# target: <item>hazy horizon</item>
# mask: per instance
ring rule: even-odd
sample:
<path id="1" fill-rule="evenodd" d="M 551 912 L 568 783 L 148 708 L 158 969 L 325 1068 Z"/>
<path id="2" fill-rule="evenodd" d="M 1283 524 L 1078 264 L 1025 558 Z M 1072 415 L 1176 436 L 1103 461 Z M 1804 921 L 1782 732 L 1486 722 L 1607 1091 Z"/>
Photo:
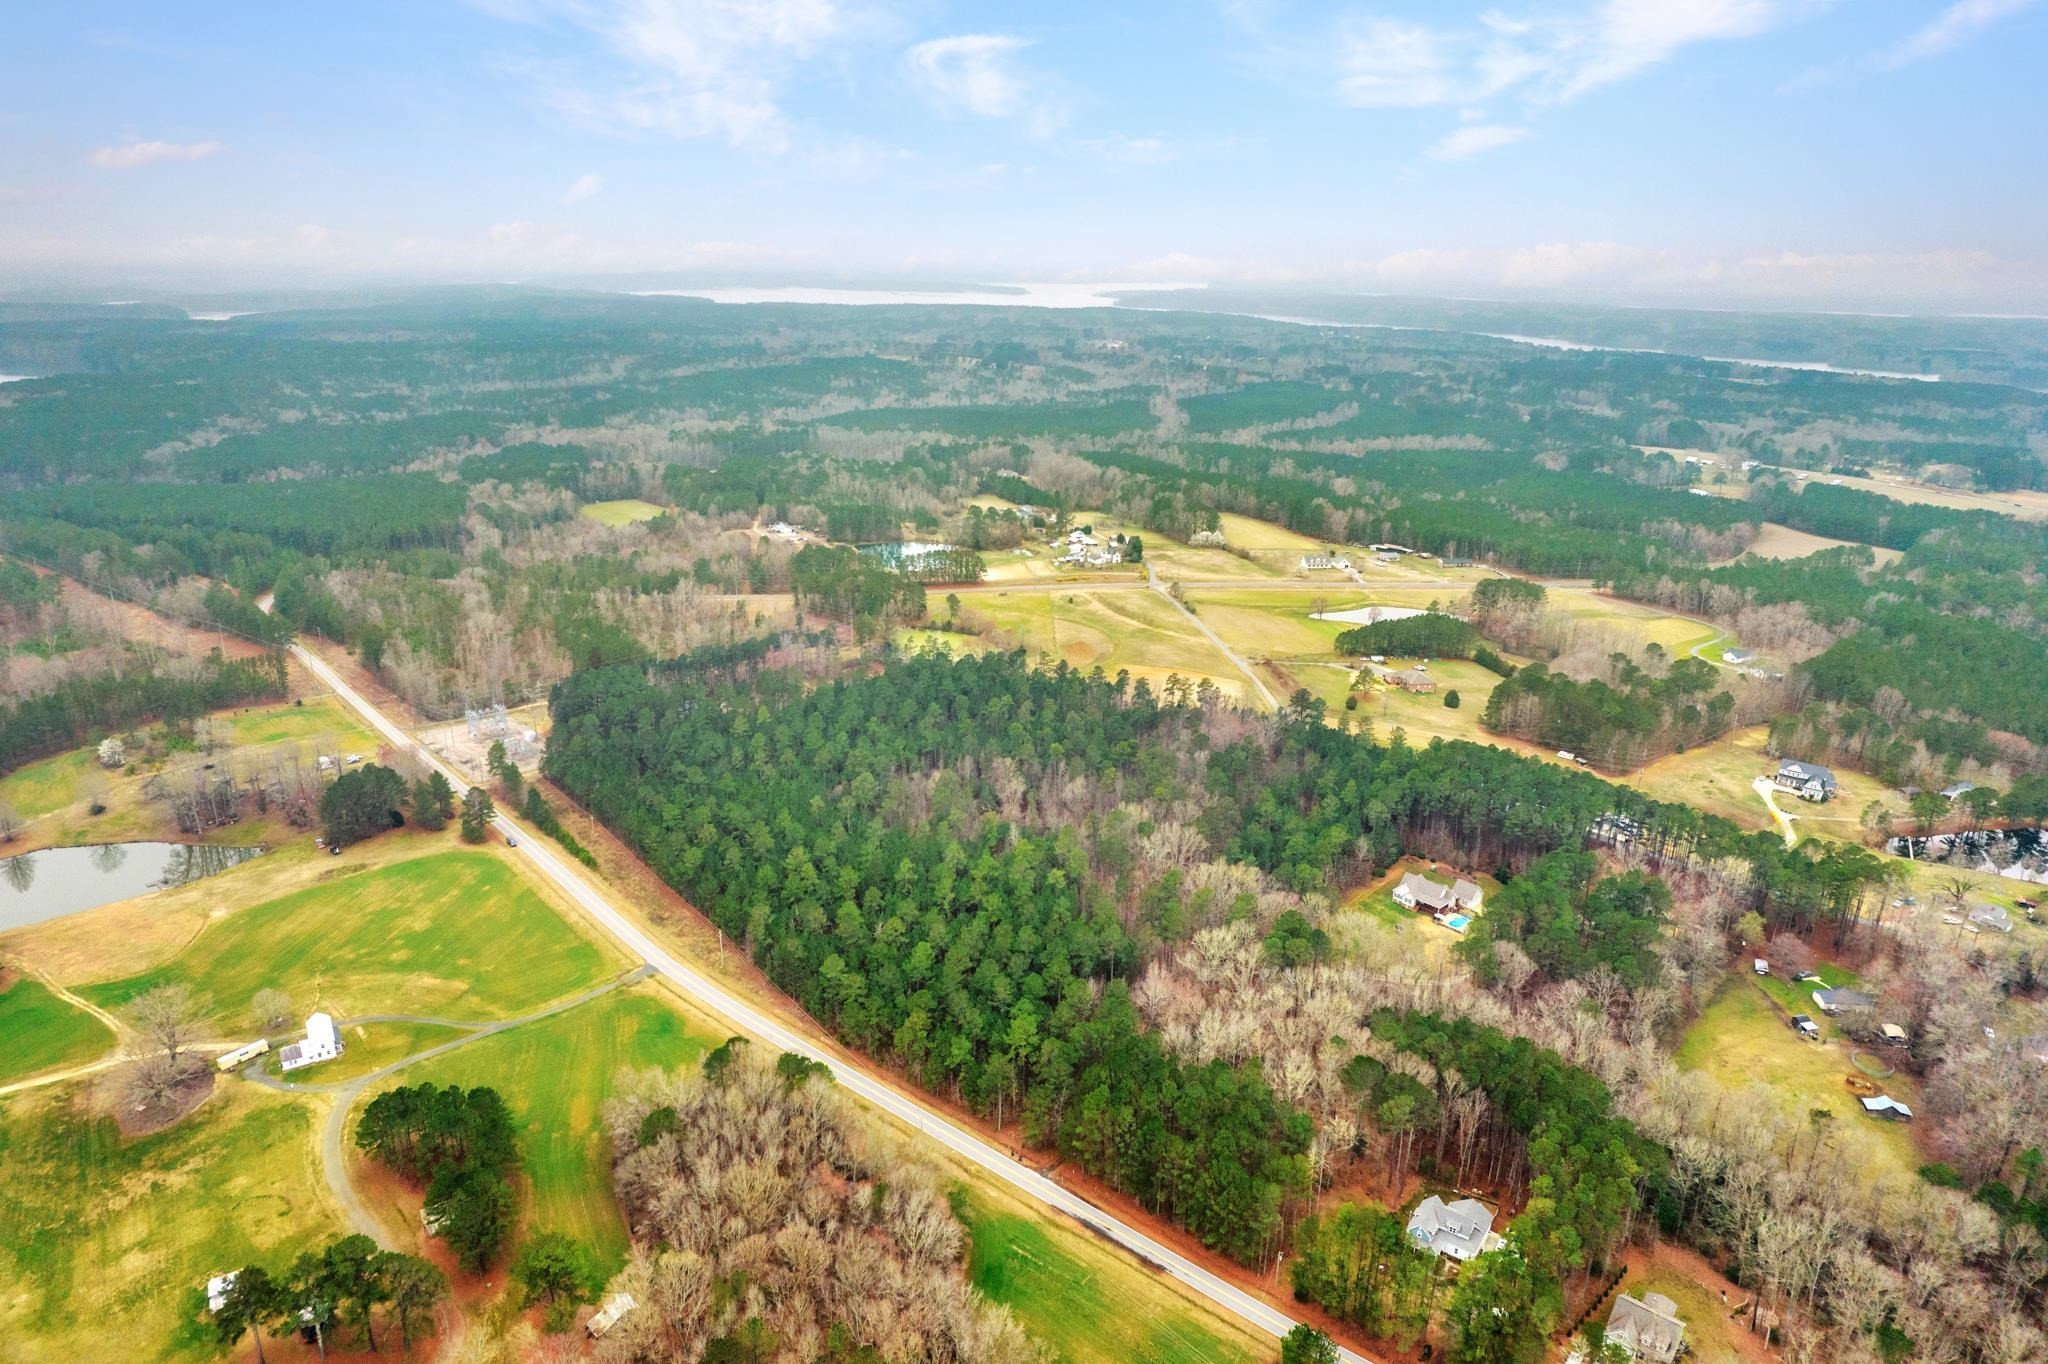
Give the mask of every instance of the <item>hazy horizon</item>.
<path id="1" fill-rule="evenodd" d="M 19 293 L 121 287 L 194 291 L 510 282 L 601 288 L 657 276 L 679 285 L 954 287 L 1006 281 L 1170 282 L 1383 296 L 1803 311 L 2048 313 L 2048 261 L 2037 226 L 2048 203 L 2037 129 L 2048 121 L 2035 74 L 2048 50 L 2048 11 L 2029 0 L 1843 5 L 1821 0 L 1578 0 L 1547 6 L 1308 5 L 1266 0 L 1095 9 L 833 0 L 494 0 L 285 13 L 234 4 L 176 15 L 120 0 L 17 15 L 0 98 L 0 287 Z"/>

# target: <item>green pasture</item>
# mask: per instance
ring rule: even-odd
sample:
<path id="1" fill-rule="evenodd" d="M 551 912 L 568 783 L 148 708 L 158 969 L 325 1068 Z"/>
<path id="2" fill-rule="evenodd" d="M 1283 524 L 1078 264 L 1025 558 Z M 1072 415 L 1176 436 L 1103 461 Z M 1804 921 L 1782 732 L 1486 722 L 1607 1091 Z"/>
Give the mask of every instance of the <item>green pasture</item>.
<path id="1" fill-rule="evenodd" d="M 1689 1030 L 1673 1058 L 1680 1067 L 1705 1073 L 1733 1092 L 1760 1082 L 1786 1111 L 1802 1118 L 1815 1108 L 1825 1108 L 1835 1115 L 1833 1131 L 1854 1157 L 1849 1166 L 1873 1176 L 1890 1172 L 1910 1177 L 1925 1160 L 1910 1125 L 1866 1116 L 1843 1079 L 1853 1071 L 1849 1046 L 1839 1042 L 1814 1043 L 1800 1039 L 1754 978 L 1734 971 Z M 1911 1105 L 1919 1102 L 1918 1085 L 1901 1074 L 1883 1082 L 1890 1093 Z M 1814 1013 L 1810 999 L 1802 995 L 1803 1007 L 1792 1011 Z"/>
<path id="2" fill-rule="evenodd" d="M 596 983 L 612 973 L 616 961 L 573 928 L 504 862 L 484 853 L 447 851 L 322 883 L 236 912 L 210 924 L 173 958 L 143 973 L 79 988 L 80 994 L 111 1010 L 158 985 L 182 980 L 212 999 L 219 1017 L 239 1024 L 254 993 L 270 985 L 286 990 L 303 1011 L 322 1007 L 339 1018 L 400 1013 L 469 1020 L 514 1015 Z"/>
<path id="3" fill-rule="evenodd" d="M 1262 1361 L 1273 1357 L 1270 1345 L 1255 1346 L 1249 1332 L 1221 1337 L 1186 1309 L 1185 1300 L 1168 1281 L 1131 1266 L 1120 1273 L 1100 1261 L 1110 1253 L 1088 1245 L 1055 1240 L 1042 1220 L 992 1207 L 981 1190 L 956 1187 L 952 1201 L 971 1237 L 968 1271 L 973 1284 L 993 1302 L 1008 1307 L 1027 1332 L 1067 1364 L 1219 1364 L 1226 1361 Z"/>
<path id="4" fill-rule="evenodd" d="M 213 1360 L 219 1356 L 200 1296 L 208 1276 L 256 1261 L 280 1270 L 295 1255 L 342 1233 L 318 1169 L 312 1110 L 305 1102 L 245 1085 L 231 1085 L 186 1119 L 159 1134 L 124 1141 L 111 1119 L 88 1113 L 77 1086 L 0 1101 L 0 1269 L 0 1354 L 13 1364 L 54 1364 L 107 1359 Z"/>
<path id="5" fill-rule="evenodd" d="M 612 993 L 557 1015 L 520 1026 L 404 1070 L 390 1082 L 392 1086 L 425 1083 L 493 1086 L 508 1100 L 518 1124 L 522 1166 L 532 1187 L 530 1230 L 560 1230 L 592 1248 L 608 1276 L 625 1262 L 627 1235 L 612 1191 L 610 1146 L 601 1126 L 601 1108 L 622 1068 L 674 1068 L 697 1063 L 708 1047 L 706 1039 L 689 1031 L 682 1016 L 646 988 Z"/>
<path id="6" fill-rule="evenodd" d="M 0 1083 L 91 1061 L 109 1051 L 116 1039 L 101 1020 L 60 998 L 40 982 L 23 975 L 0 993 Z"/>

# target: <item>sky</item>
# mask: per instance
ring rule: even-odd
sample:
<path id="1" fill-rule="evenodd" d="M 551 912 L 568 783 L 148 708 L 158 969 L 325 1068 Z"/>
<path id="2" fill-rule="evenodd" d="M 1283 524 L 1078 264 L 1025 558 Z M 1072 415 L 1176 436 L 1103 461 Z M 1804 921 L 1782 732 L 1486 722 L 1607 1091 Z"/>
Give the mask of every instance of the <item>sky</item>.
<path id="1" fill-rule="evenodd" d="M 172 5 L 73 0 L 0 13 L 0 281 L 95 279 L 324 285 L 343 281 L 624 279 L 649 273 L 765 284 L 853 279 L 934 282 L 1117 280 L 1328 288 L 1375 293 L 1979 312 L 2048 313 L 2048 0 L 1515 0 L 1313 4 L 1276 0 L 1124 0 L 993 5 L 920 0 L 500 0 Z"/>

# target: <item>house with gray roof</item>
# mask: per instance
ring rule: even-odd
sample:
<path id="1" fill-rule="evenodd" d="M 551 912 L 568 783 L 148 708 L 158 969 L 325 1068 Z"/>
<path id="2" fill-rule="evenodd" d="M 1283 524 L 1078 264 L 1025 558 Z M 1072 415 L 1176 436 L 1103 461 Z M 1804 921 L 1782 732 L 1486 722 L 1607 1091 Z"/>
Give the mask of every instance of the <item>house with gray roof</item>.
<path id="1" fill-rule="evenodd" d="M 1405 875 L 1392 894 L 1393 901 L 1405 908 L 1432 913 L 1453 909 L 1476 913 L 1481 904 L 1484 895 L 1477 884 L 1465 878 L 1458 878 L 1448 887 L 1412 871 Z"/>
<path id="2" fill-rule="evenodd" d="M 1685 1323 L 1676 1315 L 1676 1303 L 1666 1295 L 1646 1292 L 1640 1299 L 1626 1294 L 1617 1298 L 1607 1323 L 1605 1341 L 1627 1349 L 1633 1359 L 1650 1364 L 1674 1364 L 1684 1348 Z"/>
<path id="3" fill-rule="evenodd" d="M 1823 803 L 1837 794 L 1838 784 L 1834 774 L 1827 767 L 1793 760 L 1783 761 L 1772 779 L 1779 787 L 1792 791 L 1804 799 Z"/>
<path id="4" fill-rule="evenodd" d="M 1500 1244 L 1502 1239 L 1492 1231 L 1493 1212 L 1483 1204 L 1471 1198 L 1463 1198 L 1447 1204 L 1438 1195 L 1430 1195 L 1419 1204 L 1408 1222 L 1407 1231 L 1411 1241 L 1421 1248 L 1465 1262 Z"/>
<path id="5" fill-rule="evenodd" d="M 2003 906 L 1985 905 L 1974 905 L 1968 912 L 1968 922 L 1980 929 L 1986 928 L 2003 933 L 2011 933 L 2014 927 L 2009 913 Z"/>
<path id="6" fill-rule="evenodd" d="M 1817 989 L 1810 994 L 1817 1007 L 1825 1014 L 1834 1015 L 1845 1009 L 1866 1009 L 1875 1006 L 1873 997 L 1861 991 L 1845 987 Z"/>

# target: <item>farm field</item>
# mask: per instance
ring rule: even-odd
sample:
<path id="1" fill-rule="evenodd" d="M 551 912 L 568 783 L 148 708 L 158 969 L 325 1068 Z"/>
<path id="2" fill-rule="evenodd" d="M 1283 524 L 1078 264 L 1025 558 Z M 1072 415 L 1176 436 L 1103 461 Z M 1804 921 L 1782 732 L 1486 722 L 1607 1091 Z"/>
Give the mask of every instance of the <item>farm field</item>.
<path id="1" fill-rule="evenodd" d="M 690 1022 L 656 986 L 644 985 L 631 990 L 614 992 L 557 1015 L 520 1026 L 404 1070 L 392 1078 L 390 1086 L 425 1083 L 493 1086 L 504 1096 L 515 1115 L 522 1165 L 531 1189 L 526 1232 L 558 1229 L 593 1249 L 607 1278 L 624 1264 L 628 1236 L 612 1192 L 610 1147 L 601 1125 L 601 1110 L 622 1068 L 672 1070 L 697 1063 L 718 1036 L 707 1022 Z M 399 1220 L 412 1221 L 410 1205 Z"/>
<path id="2" fill-rule="evenodd" d="M 0 1100 L 0 1183 L 9 1193 L 0 1203 L 0 1337 L 10 1364 L 59 1364 L 109 1358 L 109 1341 L 129 1342 L 124 1358 L 212 1361 L 221 1354 L 203 1314 L 202 1287 L 207 1276 L 257 1260 L 280 1264 L 344 1231 L 318 1167 L 314 1105 L 245 1084 L 223 1086 L 192 1115 L 160 1133 L 124 1141 L 111 1118 L 88 1112 L 85 1085 L 73 1085 Z"/>
<path id="3" fill-rule="evenodd" d="M 1796 559 L 1827 549 L 1850 546 L 1859 543 L 1809 533 L 1776 523 L 1763 522 L 1759 537 L 1745 553 L 1768 559 Z M 1876 563 L 1881 567 L 1902 557 L 1902 551 L 1878 546 L 1868 546 L 1876 557 Z"/>
<path id="4" fill-rule="evenodd" d="M 1838 1116 L 1833 1131 L 1849 1157 L 1846 1166 L 1872 1176 L 1888 1173 L 1911 1177 L 1924 1159 L 1908 1125 L 1866 1117 L 1843 1081 L 1853 1071 L 1847 1047 L 1838 1042 L 1814 1043 L 1801 1041 L 1753 978 L 1732 972 L 1687 1034 L 1674 1058 L 1679 1067 L 1707 1074 L 1732 1094 L 1761 1083 L 1780 1107 L 1802 1116 L 1813 1108 L 1827 1108 Z M 1884 1082 L 1888 1091 L 1910 1105 L 1919 1102 L 1917 1084 L 1901 1075 Z"/>
<path id="5" fill-rule="evenodd" d="M 985 1182 L 953 1189 L 952 1202 L 970 1237 L 968 1272 L 973 1284 L 992 1301 L 1009 1308 L 1031 1337 L 1048 1345 L 1063 1364 L 1253 1364 L 1273 1358 L 1273 1342 L 1192 1304 L 1162 1276 L 1153 1276 L 1088 1238 L 1051 1224 Z"/>
<path id="6" fill-rule="evenodd" d="M 652 519 L 665 513 L 667 509 L 652 503 L 637 499 L 619 499 L 588 503 L 580 508 L 580 514 L 607 526 L 618 527 Z"/>
<path id="7" fill-rule="evenodd" d="M 1755 726 L 1729 732 L 1711 744 L 1659 759 L 1618 780 L 1658 799 L 1689 803 L 1710 814 L 1722 815 L 1746 829 L 1767 830 L 1775 827 L 1768 810 L 1750 784 L 1758 777 L 1775 772 L 1780 760 L 1766 753 L 1767 727 Z M 1795 831 L 1801 836 L 1816 835 L 1856 840 L 1862 836 L 1861 813 L 1873 799 L 1899 811 L 1905 810 L 1904 798 L 1867 774 L 1836 768 L 1840 791 L 1833 800 L 1817 806 L 1785 791 L 1776 797 L 1779 808 L 1792 818 Z"/>
<path id="8" fill-rule="evenodd" d="M 183 980 L 209 996 L 222 1019 L 239 1020 L 256 990 L 272 986 L 286 990 L 304 1012 L 321 1007 L 341 1018 L 377 1013 L 405 1013 L 466 1019 L 508 1016 L 598 982 L 618 964 L 612 954 L 579 933 L 503 861 L 486 852 L 439 852 L 316 885 L 224 915 L 168 959 L 140 973 L 79 987 L 79 994 L 110 1010 L 161 984 Z"/>
<path id="9" fill-rule="evenodd" d="M 111 1049 L 116 1040 L 105 1024 L 91 1014 L 72 1005 L 35 979 L 18 975 L 8 984 L 0 973 L 0 1067 L 0 1083 L 95 1060 Z"/>
<path id="10" fill-rule="evenodd" d="M 1192 681 L 1211 680 L 1229 696 L 1241 700 L 1248 686 L 1233 665 L 1168 603 L 1151 591 L 1094 592 L 1079 587 L 1072 591 L 1016 593 L 988 592 L 975 594 L 970 607 L 1035 658 L 1043 655 L 1085 670 L 1100 665 L 1110 675 L 1127 668 L 1134 678 L 1146 678 L 1157 691 L 1174 672 Z"/>
<path id="11" fill-rule="evenodd" d="M 1225 642 L 1248 657 L 1269 657 L 1334 659 L 1336 637 L 1351 627 L 1343 622 L 1313 620 L 1318 611 L 1348 609 L 1375 603 L 1377 597 L 1349 584 L 1281 590 L 1189 587 L 1186 600 Z"/>

